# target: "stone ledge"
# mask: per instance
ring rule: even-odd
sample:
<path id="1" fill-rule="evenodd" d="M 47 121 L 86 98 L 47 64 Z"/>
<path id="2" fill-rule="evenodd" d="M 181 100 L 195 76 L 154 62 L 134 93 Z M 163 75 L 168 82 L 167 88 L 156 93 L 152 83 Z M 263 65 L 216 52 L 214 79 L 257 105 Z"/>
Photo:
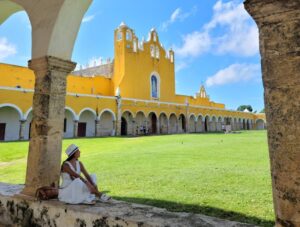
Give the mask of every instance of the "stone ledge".
<path id="1" fill-rule="evenodd" d="M 173 212 L 163 209 L 145 205 L 136 204 L 113 200 L 107 203 L 98 203 L 95 205 L 71 205 L 65 204 L 56 200 L 40 201 L 28 197 L 17 195 L 23 188 L 23 185 L 15 185 L 0 183 L 0 225 L 17 226 L 78 226 L 82 227 L 87 226 L 113 226 L 117 227 L 126 226 L 135 226 L 139 227 L 148 226 L 203 226 L 207 227 L 214 226 L 234 227 L 253 226 L 252 225 L 229 221 L 198 214 Z"/>

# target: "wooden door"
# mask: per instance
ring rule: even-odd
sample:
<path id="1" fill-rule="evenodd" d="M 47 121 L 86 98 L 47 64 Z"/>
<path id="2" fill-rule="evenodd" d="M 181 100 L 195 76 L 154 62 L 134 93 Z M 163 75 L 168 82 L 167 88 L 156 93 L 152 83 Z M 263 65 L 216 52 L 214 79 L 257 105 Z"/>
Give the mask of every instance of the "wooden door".
<path id="1" fill-rule="evenodd" d="M 0 141 L 4 141 L 5 139 L 5 133 L 6 123 L 0 123 Z"/>
<path id="2" fill-rule="evenodd" d="M 126 119 L 122 117 L 121 120 L 121 135 L 127 135 L 127 123 Z"/>
<path id="3" fill-rule="evenodd" d="M 78 125 L 78 137 L 85 137 L 86 135 L 86 123 L 84 122 L 79 122 Z"/>

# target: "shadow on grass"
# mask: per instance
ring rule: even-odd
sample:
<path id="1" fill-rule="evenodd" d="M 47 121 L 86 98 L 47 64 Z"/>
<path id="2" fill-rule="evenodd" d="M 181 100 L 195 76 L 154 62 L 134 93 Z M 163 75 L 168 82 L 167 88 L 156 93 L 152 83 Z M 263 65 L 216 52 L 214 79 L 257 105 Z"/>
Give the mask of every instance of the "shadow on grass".
<path id="1" fill-rule="evenodd" d="M 256 216 L 251 216 L 241 213 L 225 210 L 218 208 L 207 206 L 188 204 L 179 203 L 168 201 L 151 199 L 145 198 L 141 198 L 123 197 L 113 196 L 114 199 L 128 202 L 141 204 L 153 206 L 162 208 L 166 208 L 168 211 L 177 212 L 185 212 L 196 213 L 228 220 L 234 221 L 263 226 L 269 227 L 274 226 L 275 222 L 255 217 Z"/>

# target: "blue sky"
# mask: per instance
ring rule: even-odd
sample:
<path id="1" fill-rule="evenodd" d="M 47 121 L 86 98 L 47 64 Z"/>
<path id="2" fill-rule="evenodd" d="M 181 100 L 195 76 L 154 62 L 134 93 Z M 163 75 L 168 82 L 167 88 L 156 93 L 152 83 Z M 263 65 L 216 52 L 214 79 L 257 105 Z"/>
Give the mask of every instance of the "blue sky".
<path id="1" fill-rule="evenodd" d="M 82 65 L 93 64 L 101 59 L 113 58 L 113 31 L 123 21 L 134 30 L 140 41 L 144 36 L 146 40 L 151 28 L 156 28 L 161 42 L 166 49 L 172 48 L 175 52 L 176 70 L 176 94 L 194 95 L 199 89 L 202 82 L 206 87 L 212 101 L 224 103 L 228 109 L 234 109 L 243 104 L 252 105 L 254 110 L 260 111 L 263 107 L 263 91 L 260 67 L 260 57 L 258 47 L 258 33 L 256 25 L 244 9 L 241 0 L 214 0 L 204 1 L 194 0 L 184 1 L 175 0 L 162 2 L 157 0 L 147 1 L 132 0 L 128 1 L 116 0 L 94 0 L 83 20 L 75 45 L 72 60 Z M 26 66 L 31 54 L 31 29 L 27 15 L 22 11 L 10 17 L 0 28 L 0 62 Z"/>

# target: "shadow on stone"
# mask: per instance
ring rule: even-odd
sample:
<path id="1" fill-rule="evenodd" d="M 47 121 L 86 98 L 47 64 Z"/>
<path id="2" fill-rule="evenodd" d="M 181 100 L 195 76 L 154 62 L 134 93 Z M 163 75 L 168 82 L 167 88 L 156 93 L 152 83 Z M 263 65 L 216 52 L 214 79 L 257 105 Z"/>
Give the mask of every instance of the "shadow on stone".
<path id="1" fill-rule="evenodd" d="M 147 198 L 143 198 L 123 197 L 113 196 L 113 199 L 120 200 L 128 202 L 133 203 L 148 205 L 166 209 L 173 212 L 185 212 L 196 213 L 228 220 L 252 224 L 269 227 L 274 226 L 275 222 L 259 218 L 254 216 L 250 216 L 245 214 L 222 209 L 214 207 L 199 205 L 178 203 L 170 201 L 151 199 Z"/>

